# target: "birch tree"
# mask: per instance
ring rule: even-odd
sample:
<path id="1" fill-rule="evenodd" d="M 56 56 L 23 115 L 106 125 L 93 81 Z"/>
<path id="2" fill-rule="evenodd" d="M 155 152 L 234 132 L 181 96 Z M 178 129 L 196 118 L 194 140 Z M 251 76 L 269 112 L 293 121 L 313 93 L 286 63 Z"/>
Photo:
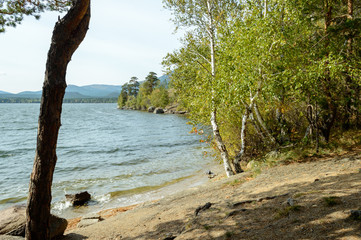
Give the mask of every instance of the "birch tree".
<path id="1" fill-rule="evenodd" d="M 219 124 L 217 120 L 217 101 L 214 86 L 217 77 L 216 68 L 216 56 L 217 28 L 222 20 L 227 19 L 228 10 L 232 7 L 237 6 L 236 1 L 228 0 L 229 1 L 213 0 L 200 0 L 196 1 L 186 0 L 182 1 L 172 0 L 165 0 L 164 3 L 166 8 L 170 9 L 172 11 L 177 28 L 182 27 L 192 28 L 188 33 L 204 37 L 207 39 L 209 48 L 208 54 L 203 55 L 200 51 L 195 51 L 197 55 L 201 56 L 207 63 L 208 66 L 201 65 L 207 71 L 211 89 L 210 88 L 211 101 L 210 122 L 212 127 L 214 138 L 224 164 L 225 171 L 228 177 L 237 173 L 243 172 L 240 166 L 234 166 L 230 160 L 228 151 L 223 141 L 219 128 Z"/>

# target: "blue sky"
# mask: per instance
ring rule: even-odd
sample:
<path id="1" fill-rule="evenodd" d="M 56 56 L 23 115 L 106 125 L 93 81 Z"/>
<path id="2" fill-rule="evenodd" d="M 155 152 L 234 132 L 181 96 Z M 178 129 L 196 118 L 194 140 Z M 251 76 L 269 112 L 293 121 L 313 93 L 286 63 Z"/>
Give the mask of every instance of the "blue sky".
<path id="1" fill-rule="evenodd" d="M 179 34 L 174 35 L 174 25 L 170 20 L 171 16 L 170 12 L 163 8 L 162 0 L 92 0 L 92 16 L 89 30 L 85 39 L 73 56 L 68 66 L 67 83 L 80 86 L 92 84 L 100 84 L 121 85 L 128 81 L 133 75 L 143 80 L 150 71 L 156 72 L 159 76 L 163 75 L 161 62 L 167 53 L 180 47 Z M 23 23 L 15 28 L 7 28 L 5 33 L 0 34 L 0 90 L 15 93 L 23 91 L 32 91 L 41 90 L 44 77 L 46 58 L 50 43 L 53 27 L 60 13 L 44 13 L 39 21 L 31 17 L 26 17 Z"/>

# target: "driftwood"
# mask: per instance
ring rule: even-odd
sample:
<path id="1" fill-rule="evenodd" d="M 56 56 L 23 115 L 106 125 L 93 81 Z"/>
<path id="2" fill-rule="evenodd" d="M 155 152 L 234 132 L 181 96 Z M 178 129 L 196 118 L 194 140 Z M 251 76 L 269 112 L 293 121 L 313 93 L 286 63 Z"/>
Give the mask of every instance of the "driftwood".
<path id="1" fill-rule="evenodd" d="M 203 211 L 210 208 L 212 205 L 212 203 L 208 202 L 204 205 L 199 207 L 195 210 L 195 216 L 197 216 L 200 211 Z"/>
<path id="2" fill-rule="evenodd" d="M 237 215 L 238 214 L 242 212 L 244 212 L 248 210 L 246 209 L 239 209 L 235 210 L 227 214 L 226 218 Z"/>

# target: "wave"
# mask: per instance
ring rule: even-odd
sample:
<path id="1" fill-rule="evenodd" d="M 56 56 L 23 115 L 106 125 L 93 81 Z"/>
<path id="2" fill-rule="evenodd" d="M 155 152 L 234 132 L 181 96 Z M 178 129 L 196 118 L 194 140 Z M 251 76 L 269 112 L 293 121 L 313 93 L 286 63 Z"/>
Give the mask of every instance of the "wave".
<path id="1" fill-rule="evenodd" d="M 115 163 L 111 163 L 112 166 L 132 166 L 141 164 L 149 162 L 149 159 L 145 158 L 139 158 L 132 160 L 123 162 Z"/>
<path id="2" fill-rule="evenodd" d="M 191 140 L 187 140 L 189 141 L 177 142 L 172 143 L 168 142 L 166 143 L 150 144 L 149 147 L 155 147 L 166 148 L 170 148 L 180 146 L 185 146 L 194 145 L 195 141 Z"/>
<path id="3" fill-rule="evenodd" d="M 27 200 L 27 197 L 25 196 L 21 197 L 13 197 L 2 199 L 0 200 L 0 204 L 13 204 L 23 202 Z"/>
<path id="4" fill-rule="evenodd" d="M 192 176 L 186 176 L 188 177 L 183 177 L 172 180 L 159 185 L 155 185 L 138 187 L 130 189 L 117 191 L 111 192 L 109 193 L 112 199 L 113 198 L 117 198 L 122 196 L 129 195 L 139 194 L 152 191 L 157 190 L 166 186 L 171 185 L 191 177 Z"/>
<path id="5" fill-rule="evenodd" d="M 57 188 L 60 187 L 68 186 L 67 187 L 71 186 L 75 188 L 80 188 L 78 187 L 82 185 L 87 186 L 91 186 L 96 184 L 112 182 L 130 178 L 130 177 L 134 176 L 131 174 L 124 174 L 116 176 L 107 178 L 95 178 L 79 179 L 63 181 L 54 182 L 52 186 Z"/>

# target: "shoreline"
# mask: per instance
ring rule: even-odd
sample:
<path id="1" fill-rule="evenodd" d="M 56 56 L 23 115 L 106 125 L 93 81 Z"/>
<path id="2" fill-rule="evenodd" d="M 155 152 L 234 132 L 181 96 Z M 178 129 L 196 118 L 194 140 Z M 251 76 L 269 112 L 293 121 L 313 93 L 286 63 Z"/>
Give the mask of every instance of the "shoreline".
<path id="1" fill-rule="evenodd" d="M 184 190 L 152 202 L 145 202 L 136 206 L 109 210 L 104 220 L 85 227 L 73 228 L 67 230 L 62 240 L 101 239 L 111 240 L 128 239 L 142 239 L 146 240 L 167 239 L 175 239 L 179 240 L 192 239 L 298 239 L 302 238 L 317 239 L 321 236 L 328 239 L 360 239 L 359 221 L 350 220 L 350 210 L 354 210 L 359 208 L 361 181 L 361 152 L 352 152 L 339 156 L 327 156 L 302 162 L 297 162 L 286 165 L 280 165 L 266 169 L 256 177 L 252 177 L 252 172 L 246 172 L 227 178 L 223 174 L 201 185 Z M 325 200 L 331 197 L 337 200 L 338 204 L 330 206 L 326 205 Z M 290 198 L 296 204 L 294 208 L 287 206 Z"/>
<path id="2" fill-rule="evenodd" d="M 82 206 L 78 207 L 74 207 L 70 206 L 60 211 L 52 210 L 52 214 L 54 214 L 60 217 L 67 219 L 75 219 L 91 213 L 97 213 L 111 209 L 124 208 L 130 206 L 143 204 L 143 203 L 152 201 L 156 201 L 185 190 L 193 188 L 208 182 L 209 180 L 208 176 L 205 172 L 209 170 L 213 172 L 218 176 L 223 175 L 223 170 L 220 164 L 213 160 L 211 162 L 205 163 L 203 170 L 199 170 L 191 175 L 183 177 L 179 179 L 173 180 L 160 186 L 154 186 L 155 189 L 151 190 L 142 191 L 138 193 L 132 193 L 126 194 L 122 196 L 112 198 L 105 202 L 95 203 L 96 201 L 91 200 L 89 205 Z"/>
<path id="3" fill-rule="evenodd" d="M 148 202 L 157 201 L 164 198 L 185 190 L 190 189 L 202 185 L 206 183 L 210 180 L 206 172 L 209 170 L 215 173 L 216 178 L 222 176 L 223 172 L 223 166 L 212 159 L 212 161 L 204 164 L 204 169 L 197 171 L 191 175 L 165 183 L 163 186 L 155 187 L 155 189 L 142 192 L 138 193 L 130 193 L 123 196 L 113 198 L 108 201 L 103 203 L 93 204 L 77 207 L 68 207 L 61 212 L 53 211 L 51 212 L 56 215 L 64 218 L 68 220 L 80 218 L 85 215 L 93 213 L 98 213 L 109 210 L 114 209 L 118 209 L 127 208 L 130 206 L 140 205 Z"/>

